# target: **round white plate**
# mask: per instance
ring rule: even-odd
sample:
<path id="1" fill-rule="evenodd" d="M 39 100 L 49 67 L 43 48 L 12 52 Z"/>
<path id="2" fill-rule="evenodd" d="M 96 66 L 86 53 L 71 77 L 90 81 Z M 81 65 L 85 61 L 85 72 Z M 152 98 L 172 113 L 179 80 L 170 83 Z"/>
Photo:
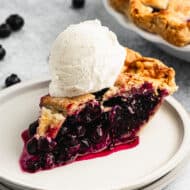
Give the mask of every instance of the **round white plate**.
<path id="1" fill-rule="evenodd" d="M 155 44 L 159 47 L 172 55 L 182 59 L 190 62 L 190 45 L 183 47 L 178 47 L 173 45 L 169 43 L 158 35 L 150 33 L 138 27 L 134 24 L 125 16 L 116 11 L 110 6 L 109 1 L 110 0 L 103 0 L 103 3 L 108 13 L 114 17 L 124 28 L 131 30 L 135 32 L 145 39 Z"/>
<path id="2" fill-rule="evenodd" d="M 21 171 L 18 162 L 22 150 L 23 144 L 20 136 L 22 131 L 27 128 L 29 124 L 37 118 L 39 114 L 39 105 L 40 97 L 47 94 L 49 81 L 44 80 L 33 81 L 16 85 L 0 92 L 0 121 L 1 125 L 0 130 L 0 178 L 21 186 L 37 189 L 55 190 L 69 189 L 67 190 L 79 189 L 83 190 L 88 189 L 120 189 L 124 188 L 128 190 L 141 187 L 152 182 L 166 174 L 177 166 L 185 157 L 189 151 L 190 137 L 189 118 L 187 114 L 180 104 L 174 98 L 169 97 L 155 116 L 141 132 L 140 137 L 140 144 L 135 148 L 115 153 L 106 157 L 99 158 L 86 161 L 76 162 L 72 164 L 47 171 L 34 174 L 25 173 Z"/>
<path id="3" fill-rule="evenodd" d="M 180 164 L 167 174 L 165 175 L 159 179 L 153 182 L 145 187 L 141 188 L 141 190 L 162 190 L 170 184 L 175 180 L 184 172 L 185 168 L 185 167 L 189 161 L 189 154 Z"/>

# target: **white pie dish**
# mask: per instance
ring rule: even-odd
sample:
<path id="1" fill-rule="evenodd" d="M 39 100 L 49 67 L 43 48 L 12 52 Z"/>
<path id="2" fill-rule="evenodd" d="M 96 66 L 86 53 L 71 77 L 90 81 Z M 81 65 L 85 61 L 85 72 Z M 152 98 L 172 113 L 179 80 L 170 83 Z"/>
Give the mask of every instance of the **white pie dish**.
<path id="1" fill-rule="evenodd" d="M 184 47 L 178 47 L 173 45 L 169 43 L 161 37 L 155 34 L 150 33 L 138 27 L 134 24 L 125 16 L 121 14 L 112 8 L 109 3 L 109 0 L 103 0 L 103 2 L 104 6 L 108 13 L 114 17 L 117 22 L 125 28 L 129 30 L 133 31 L 139 35 L 143 38 L 153 43 L 166 52 L 174 56 L 184 60 L 188 62 L 190 62 L 190 45 L 188 45 Z"/>
<path id="2" fill-rule="evenodd" d="M 157 114 L 141 132 L 140 137 L 140 144 L 135 148 L 115 153 L 109 156 L 85 161 L 78 162 L 51 170 L 34 174 L 30 174 L 22 172 L 19 166 L 18 161 L 23 147 L 23 143 L 20 136 L 22 131 L 27 128 L 29 124 L 37 118 L 39 114 L 39 105 L 40 97 L 48 93 L 49 80 L 38 80 L 19 84 L 9 88 L 0 92 L 0 118 L 1 126 L 7 127 L 0 127 L 0 179 L 16 185 L 25 189 L 29 188 L 36 189 L 44 189 L 48 190 L 53 189 L 60 190 L 64 188 L 69 189 L 107 189 L 120 189 L 124 188 L 128 190 L 141 187 L 150 183 L 163 176 L 173 169 L 185 158 L 189 151 L 190 135 L 190 130 L 189 125 L 190 121 L 186 112 L 178 102 L 173 98 L 169 96 Z"/>

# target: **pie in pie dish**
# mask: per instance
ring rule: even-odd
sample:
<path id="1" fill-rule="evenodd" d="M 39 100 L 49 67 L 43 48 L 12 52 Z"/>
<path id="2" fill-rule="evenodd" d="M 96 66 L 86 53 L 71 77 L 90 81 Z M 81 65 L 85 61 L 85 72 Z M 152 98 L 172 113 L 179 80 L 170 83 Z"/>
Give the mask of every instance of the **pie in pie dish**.
<path id="1" fill-rule="evenodd" d="M 178 46 L 184 46 L 190 43 L 190 0 L 109 0 L 111 4 L 117 11 L 121 12 L 133 21 L 135 24 L 143 29 L 161 36 L 167 41 L 172 44 Z"/>
<path id="2" fill-rule="evenodd" d="M 144 57 L 130 49 L 126 49 L 127 53 L 127 57 L 123 66 L 122 70 L 115 83 L 114 87 L 104 89 L 98 92 L 83 95 L 71 98 L 56 98 L 49 95 L 42 97 L 40 103 L 41 113 L 39 119 L 30 125 L 28 129 L 22 135 L 25 144 L 24 149 L 20 159 L 20 163 L 23 170 L 32 173 L 41 170 L 49 169 L 70 163 L 74 161 L 88 159 L 99 156 L 106 155 L 118 150 L 133 147 L 137 145 L 139 140 L 138 133 L 142 126 L 147 123 L 150 118 L 157 110 L 165 97 L 173 93 L 177 88 L 175 82 L 175 73 L 173 69 L 168 67 L 159 61 L 155 59 Z"/>

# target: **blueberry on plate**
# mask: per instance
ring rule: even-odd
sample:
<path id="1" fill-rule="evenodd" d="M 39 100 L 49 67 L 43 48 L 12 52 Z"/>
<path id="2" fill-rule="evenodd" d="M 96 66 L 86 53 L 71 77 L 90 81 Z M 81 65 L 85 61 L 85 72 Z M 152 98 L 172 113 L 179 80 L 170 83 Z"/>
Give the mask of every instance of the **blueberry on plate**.
<path id="1" fill-rule="evenodd" d="M 10 36 L 11 32 L 11 29 L 9 25 L 5 23 L 6 24 L 1 24 L 0 27 L 0 38 L 5 38 L 9 36 Z"/>
<path id="2" fill-rule="evenodd" d="M 10 27 L 13 31 L 15 31 L 19 30 L 23 27 L 24 23 L 24 19 L 20 16 L 17 14 L 12 14 L 14 15 L 10 15 L 6 20 L 6 22 Z"/>
<path id="3" fill-rule="evenodd" d="M 5 57 L 6 53 L 6 50 L 2 47 L 4 46 L 0 45 L 0 60 L 1 60 Z"/>
<path id="4" fill-rule="evenodd" d="M 85 0 L 72 0 L 72 7 L 75 8 L 80 8 L 84 7 L 85 3 Z"/>
<path id="5" fill-rule="evenodd" d="M 20 78 L 15 74 L 12 74 L 6 78 L 5 82 L 5 86 L 8 87 L 20 82 L 21 82 Z"/>

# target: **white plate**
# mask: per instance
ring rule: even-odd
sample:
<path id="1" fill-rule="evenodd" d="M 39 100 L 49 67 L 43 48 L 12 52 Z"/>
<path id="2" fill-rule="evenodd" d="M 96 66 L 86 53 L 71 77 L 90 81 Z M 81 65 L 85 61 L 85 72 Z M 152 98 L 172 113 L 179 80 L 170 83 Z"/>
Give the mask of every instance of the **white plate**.
<path id="1" fill-rule="evenodd" d="M 150 184 L 145 187 L 140 188 L 139 190 L 161 190 L 173 182 L 178 177 L 183 173 L 185 169 L 184 169 L 187 164 L 189 161 L 189 156 L 186 157 L 188 158 L 186 158 L 175 168 L 167 174 L 155 181 L 150 183 Z M 2 183 L 0 181 L 0 189 L 3 190 L 21 190 L 14 185 L 9 183 L 10 182 L 4 183 L 6 182 Z"/>
<path id="2" fill-rule="evenodd" d="M 149 122 L 148 126 L 143 129 L 140 136 L 140 145 L 135 148 L 115 153 L 109 156 L 85 161 L 78 162 L 52 170 L 33 174 L 23 173 L 20 169 L 18 162 L 22 150 L 23 144 L 20 135 L 23 130 L 27 128 L 29 124 L 37 118 L 39 113 L 39 103 L 40 97 L 48 92 L 48 86 L 49 82 L 41 80 L 16 85 L 0 92 L 0 121 L 1 125 L 0 130 L 0 178 L 18 185 L 38 189 L 55 190 L 68 189 L 79 189 L 83 190 L 88 189 L 119 189 L 123 188 L 127 189 L 138 188 L 148 184 L 166 174 L 173 169 L 182 161 L 189 151 L 190 137 L 189 118 L 187 114 L 180 104 L 176 100 L 171 97 L 168 98 L 154 118 Z"/>
<path id="3" fill-rule="evenodd" d="M 103 3 L 105 7 L 109 14 L 113 16 L 121 25 L 127 29 L 131 30 L 135 32 L 145 39 L 156 44 L 159 47 L 172 55 L 187 61 L 190 61 L 190 45 L 183 47 L 178 47 L 173 45 L 169 43 L 165 40 L 159 36 L 155 34 L 150 33 L 138 27 L 134 24 L 125 16 L 119 13 L 112 8 L 109 3 L 108 0 L 103 0 Z"/>
<path id="4" fill-rule="evenodd" d="M 170 184 L 175 180 L 185 171 L 185 167 L 190 160 L 189 159 L 189 154 L 186 158 L 171 171 L 170 172 L 159 179 L 150 184 L 140 190 L 162 190 Z"/>

